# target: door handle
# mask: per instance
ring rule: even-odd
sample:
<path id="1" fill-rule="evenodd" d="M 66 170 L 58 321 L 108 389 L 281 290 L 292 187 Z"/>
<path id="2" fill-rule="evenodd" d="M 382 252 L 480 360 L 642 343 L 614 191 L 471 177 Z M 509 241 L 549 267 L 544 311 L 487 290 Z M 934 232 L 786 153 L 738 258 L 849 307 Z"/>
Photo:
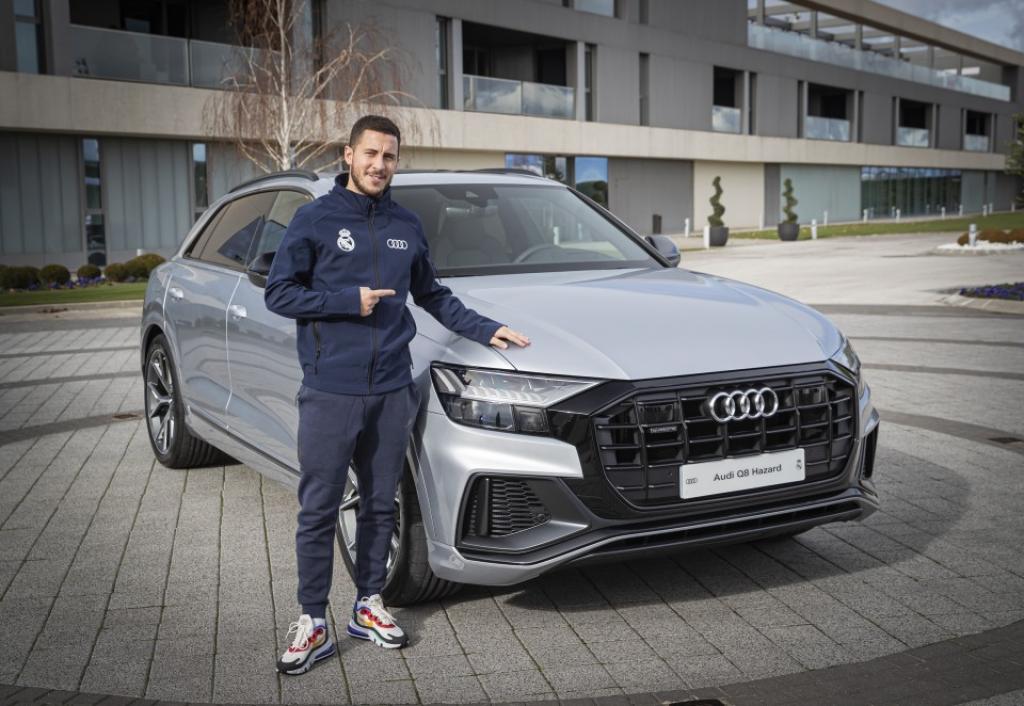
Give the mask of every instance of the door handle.
<path id="1" fill-rule="evenodd" d="M 229 305 L 229 311 L 232 317 L 237 318 L 244 318 L 248 315 L 245 307 L 241 305 L 235 304 Z"/>
<path id="2" fill-rule="evenodd" d="M 182 288 L 174 287 L 173 286 L 169 288 L 168 292 L 171 297 L 177 300 L 182 300 L 184 296 Z"/>

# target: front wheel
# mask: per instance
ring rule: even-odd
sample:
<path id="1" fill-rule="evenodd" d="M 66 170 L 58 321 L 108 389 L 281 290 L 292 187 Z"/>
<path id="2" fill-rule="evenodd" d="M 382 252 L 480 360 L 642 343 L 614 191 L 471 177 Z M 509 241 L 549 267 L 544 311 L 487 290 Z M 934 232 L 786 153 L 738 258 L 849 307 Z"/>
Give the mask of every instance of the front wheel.
<path id="1" fill-rule="evenodd" d="M 154 455 L 163 466 L 176 469 L 210 465 L 215 462 L 232 462 L 224 453 L 193 434 L 184 423 L 184 408 L 180 392 L 180 385 L 168 342 L 163 334 L 159 334 L 153 340 L 147 352 L 144 374 L 145 397 L 144 404 L 148 435 Z"/>
<path id="2" fill-rule="evenodd" d="M 407 466 L 395 494 L 395 527 L 391 538 L 387 563 L 387 572 L 382 597 L 387 605 L 403 606 L 439 599 L 452 594 L 460 588 L 461 584 L 439 578 L 431 570 L 427 557 L 426 536 L 414 481 Z M 337 525 L 337 538 L 346 567 L 354 582 L 355 576 L 357 526 L 356 522 L 359 506 L 358 479 L 354 468 L 350 464 Z"/>

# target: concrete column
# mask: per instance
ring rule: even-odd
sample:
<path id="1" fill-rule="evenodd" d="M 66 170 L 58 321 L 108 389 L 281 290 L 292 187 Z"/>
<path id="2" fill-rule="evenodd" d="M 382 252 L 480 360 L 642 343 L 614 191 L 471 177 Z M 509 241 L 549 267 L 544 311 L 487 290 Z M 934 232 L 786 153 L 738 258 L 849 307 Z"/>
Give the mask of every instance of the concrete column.
<path id="1" fill-rule="evenodd" d="M 0 71 L 15 72 L 17 63 L 16 50 L 16 41 L 13 0 L 0 0 Z"/>
<path id="2" fill-rule="evenodd" d="M 742 76 L 742 94 L 741 117 L 741 133 L 745 135 L 749 134 L 750 118 L 750 71 L 743 71 Z"/>
<path id="3" fill-rule="evenodd" d="M 765 22 L 765 0 L 757 0 L 756 11 L 756 20 L 757 24 L 763 25 Z"/>
<path id="4" fill-rule="evenodd" d="M 585 42 L 579 41 L 568 44 L 566 51 L 567 55 L 566 72 L 569 85 L 573 87 L 575 92 L 574 100 L 575 108 L 575 119 L 581 121 L 585 120 L 585 57 L 586 47 Z"/>
<path id="5" fill-rule="evenodd" d="M 927 49 L 928 64 L 929 68 L 934 68 L 935 62 L 935 47 L 930 44 Z"/>
<path id="6" fill-rule="evenodd" d="M 901 59 L 901 37 L 898 35 L 894 35 L 894 45 L 893 43 L 894 58 Z"/>
<path id="7" fill-rule="evenodd" d="M 805 119 L 808 113 L 809 91 L 809 85 L 807 81 L 799 81 L 799 96 L 798 125 L 798 137 L 802 138 L 805 137 Z"/>
<path id="8" fill-rule="evenodd" d="M 957 58 L 958 58 L 957 73 L 958 75 L 962 75 L 963 67 L 963 55 L 958 53 Z"/>
<path id="9" fill-rule="evenodd" d="M 816 38 L 818 34 L 818 11 L 811 11 L 810 19 L 809 34 L 812 38 Z"/>
<path id="10" fill-rule="evenodd" d="M 458 18 L 451 18 L 449 22 L 448 63 L 450 109 L 460 111 L 464 110 L 463 72 L 462 49 L 463 44 L 462 33 L 462 21 Z"/>
<path id="11" fill-rule="evenodd" d="M 858 50 L 863 50 L 863 25 L 858 23 L 855 27 L 854 48 Z"/>
<path id="12" fill-rule="evenodd" d="M 70 15 L 69 0 L 45 0 L 43 4 L 44 38 L 46 45 L 46 60 L 48 73 L 66 76 L 73 75 L 73 60 L 70 33 Z"/>
<path id="13" fill-rule="evenodd" d="M 899 115 L 900 113 L 900 98 L 895 96 L 893 103 L 892 130 L 892 144 L 897 146 L 898 142 Z"/>
<path id="14" fill-rule="evenodd" d="M 850 136 L 853 143 L 859 142 L 860 102 L 860 91 L 856 89 L 853 91 L 852 110 Z"/>
<path id="15" fill-rule="evenodd" d="M 938 103 L 932 103 L 931 116 L 929 134 L 929 147 L 934 149 L 937 145 L 938 131 Z"/>

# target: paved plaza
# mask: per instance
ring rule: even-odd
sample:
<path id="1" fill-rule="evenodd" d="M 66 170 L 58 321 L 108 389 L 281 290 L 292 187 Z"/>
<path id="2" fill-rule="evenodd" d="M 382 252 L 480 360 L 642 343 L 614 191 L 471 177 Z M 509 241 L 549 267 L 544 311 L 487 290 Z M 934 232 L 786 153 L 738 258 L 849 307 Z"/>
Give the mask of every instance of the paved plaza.
<path id="1" fill-rule="evenodd" d="M 102 694 L 176 702 L 457 703 L 598 699 L 600 703 L 668 703 L 703 698 L 727 704 L 780 703 L 1024 703 L 1024 414 L 1024 317 L 942 306 L 942 289 L 1024 278 L 1024 255 L 966 258 L 929 256 L 938 236 L 753 245 L 705 253 L 684 253 L 683 266 L 753 281 L 817 305 L 850 336 L 863 362 L 882 421 L 875 475 L 882 510 L 862 523 L 827 524 L 800 536 L 637 561 L 565 570 L 510 588 L 469 587 L 446 600 L 393 610 L 413 639 L 405 650 L 385 650 L 342 636 L 354 586 L 338 560 L 329 618 L 340 652 L 303 677 L 281 677 L 273 670 L 289 624 L 297 618 L 294 543 L 297 503 L 292 492 L 239 465 L 172 471 L 155 462 L 141 417 L 137 308 L 0 316 L 0 634 L 0 699 L 100 700 Z"/>

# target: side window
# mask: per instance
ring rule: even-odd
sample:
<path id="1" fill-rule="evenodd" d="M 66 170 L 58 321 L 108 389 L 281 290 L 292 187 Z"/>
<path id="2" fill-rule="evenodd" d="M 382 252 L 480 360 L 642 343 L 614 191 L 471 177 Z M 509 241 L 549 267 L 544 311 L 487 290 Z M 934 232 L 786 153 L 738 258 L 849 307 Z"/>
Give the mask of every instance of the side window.
<path id="1" fill-rule="evenodd" d="M 311 195 L 297 191 L 285 190 L 278 193 L 264 225 L 258 244 L 252 251 L 253 258 L 269 252 L 275 252 L 280 245 L 286 230 L 298 208 L 312 201 Z"/>
<path id="2" fill-rule="evenodd" d="M 203 261 L 237 270 L 244 270 L 246 264 L 251 258 L 252 247 L 275 200 L 278 192 L 261 192 L 239 198 L 223 207 L 222 212 L 217 215 L 216 219 L 202 236 L 202 241 L 193 251 L 193 256 Z"/>

